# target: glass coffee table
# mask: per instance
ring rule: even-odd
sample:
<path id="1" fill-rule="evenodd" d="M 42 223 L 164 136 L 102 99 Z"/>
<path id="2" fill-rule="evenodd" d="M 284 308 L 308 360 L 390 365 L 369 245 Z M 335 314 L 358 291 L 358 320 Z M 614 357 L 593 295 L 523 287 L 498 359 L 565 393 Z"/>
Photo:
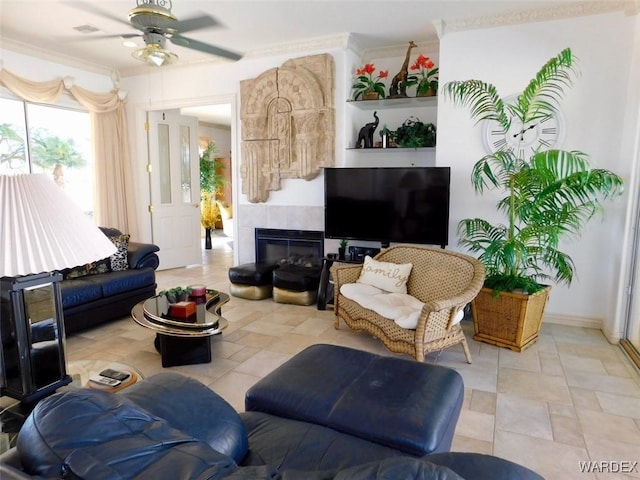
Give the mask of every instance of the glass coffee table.
<path id="1" fill-rule="evenodd" d="M 181 302 L 177 304 L 170 304 L 164 295 L 157 295 L 141 302 L 134 306 L 131 313 L 133 320 L 140 325 L 156 332 L 155 347 L 161 355 L 163 367 L 204 363 L 211 362 L 211 336 L 222 334 L 222 330 L 228 326 L 228 321 L 221 316 L 222 305 L 228 302 L 230 298 L 228 294 L 212 290 L 207 290 L 206 295 L 199 297 L 189 297 L 186 302 Z"/>

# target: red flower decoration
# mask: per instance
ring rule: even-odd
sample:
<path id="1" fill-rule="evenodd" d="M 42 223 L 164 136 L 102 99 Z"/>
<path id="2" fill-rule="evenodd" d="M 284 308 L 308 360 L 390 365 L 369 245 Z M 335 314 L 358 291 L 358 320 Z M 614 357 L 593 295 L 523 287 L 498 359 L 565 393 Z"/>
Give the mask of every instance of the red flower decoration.
<path id="1" fill-rule="evenodd" d="M 356 100 L 365 93 L 376 92 L 383 98 L 385 97 L 385 84 L 379 80 L 388 78 L 389 71 L 380 71 L 375 79 L 373 75 L 376 70 L 374 63 L 364 64 L 363 68 L 357 68 L 356 70 L 357 82 L 351 87 L 355 89 L 354 100 Z"/>
<path id="2" fill-rule="evenodd" d="M 435 64 L 430 58 L 420 54 L 415 61 L 409 68 L 413 71 L 418 71 L 418 73 L 409 77 L 407 85 L 418 85 L 417 91 L 423 93 L 431 88 L 437 90 L 438 86 L 438 68 L 434 68 Z"/>

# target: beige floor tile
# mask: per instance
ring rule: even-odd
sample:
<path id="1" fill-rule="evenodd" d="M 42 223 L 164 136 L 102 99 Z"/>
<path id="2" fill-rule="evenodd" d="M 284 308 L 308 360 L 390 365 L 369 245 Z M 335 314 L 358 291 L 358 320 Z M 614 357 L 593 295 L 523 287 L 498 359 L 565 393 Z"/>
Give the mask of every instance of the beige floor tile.
<path id="1" fill-rule="evenodd" d="M 513 395 L 498 393 L 497 396 L 495 420 L 496 429 L 532 436 L 549 440 L 553 440 L 553 436 L 546 402 L 536 400 L 532 400 Z"/>
<path id="2" fill-rule="evenodd" d="M 470 388 L 484 391 L 495 392 L 497 387 L 497 370 L 487 370 L 479 368 L 475 363 L 470 365 L 462 360 L 460 362 L 450 363 L 439 362 L 439 365 L 446 366 L 454 369 L 460 373 L 466 386 Z"/>
<path id="3" fill-rule="evenodd" d="M 615 393 L 640 398 L 640 386 L 630 378 L 611 376 L 604 374 L 595 374 L 587 371 L 579 370 L 571 370 L 565 369 L 565 374 L 568 386 L 603 392 Z"/>
<path id="4" fill-rule="evenodd" d="M 602 410 L 599 402 L 593 390 L 575 387 L 571 387 L 569 388 L 573 402 L 574 408 L 579 408 L 587 410 L 600 411 Z"/>
<path id="5" fill-rule="evenodd" d="M 550 417 L 553 435 L 553 441 L 561 443 L 571 445 L 583 448 L 585 445 L 583 435 L 577 418 L 561 415 L 551 414 Z"/>
<path id="6" fill-rule="evenodd" d="M 585 474 L 580 471 L 580 462 L 590 460 L 586 450 L 587 449 L 543 439 L 500 430 L 496 430 L 493 452 L 496 456 L 502 457 L 531 468 L 546 479 L 551 480 L 594 480 L 594 476 L 590 474 Z"/>
<path id="7" fill-rule="evenodd" d="M 470 410 L 461 410 L 460 417 L 454 434 L 469 438 L 483 441 L 492 442 L 494 429 L 495 416 L 479 412 L 475 412 Z"/>
<path id="8" fill-rule="evenodd" d="M 257 382 L 261 378 L 254 375 L 233 371 L 224 375 L 208 384 L 210 388 L 226 400 L 236 411 L 240 412 L 244 411 L 244 398 L 247 390 Z"/>
<path id="9" fill-rule="evenodd" d="M 289 359 L 292 355 L 283 354 L 278 352 L 274 352 L 266 350 L 262 350 L 257 353 L 236 367 L 235 371 L 259 377 L 263 377 Z"/>
<path id="10" fill-rule="evenodd" d="M 632 444 L 638 445 L 638 452 L 640 452 L 640 431 L 635 423 L 628 418 L 603 412 L 588 410 L 577 408 L 576 411 L 580 425 L 585 437 L 589 436 Z"/>
<path id="11" fill-rule="evenodd" d="M 567 417 L 572 418 L 576 418 L 576 414 L 575 409 L 572 405 L 561 404 L 557 404 L 552 402 L 548 402 L 548 410 L 550 415 L 555 415 Z"/>
<path id="12" fill-rule="evenodd" d="M 496 415 L 496 393 L 473 389 L 471 393 L 470 403 L 468 408 L 474 411 L 484 413 L 491 415 Z"/>
<path id="13" fill-rule="evenodd" d="M 243 329 L 247 331 L 261 334 L 265 335 L 274 336 L 278 337 L 291 331 L 294 328 L 290 326 L 272 322 L 267 319 L 262 320 L 257 320 L 246 325 Z"/>
<path id="14" fill-rule="evenodd" d="M 492 442 L 480 440 L 459 435 L 455 435 L 452 444 L 451 451 L 456 452 L 471 452 L 489 455 L 492 455 Z"/>
<path id="15" fill-rule="evenodd" d="M 572 354 L 561 354 L 560 359 L 561 363 L 565 370 L 581 371 L 585 371 L 591 374 L 608 375 L 602 360 L 598 358 L 584 357 Z"/>
<path id="16" fill-rule="evenodd" d="M 514 395 L 530 399 L 565 404 L 571 404 L 571 396 L 563 378 L 508 368 L 501 368 L 498 377 L 498 393 L 502 393 Z"/>
<path id="17" fill-rule="evenodd" d="M 595 395 L 601 407 L 604 412 L 616 415 L 620 415 L 636 419 L 640 419 L 640 398 L 601 392 L 595 392 Z"/>
<path id="18" fill-rule="evenodd" d="M 541 372 L 541 365 L 538 352 L 531 348 L 521 352 L 515 352 L 508 349 L 504 349 L 500 350 L 499 361 L 500 368 L 510 368 L 522 370 L 539 373 Z"/>
<path id="19" fill-rule="evenodd" d="M 586 444 L 592 461 L 599 462 L 604 462 L 600 468 L 602 472 L 597 474 L 596 478 L 604 480 L 640 478 L 640 450 L 637 445 L 586 434 L 585 437 Z M 626 465 L 625 472 L 629 474 L 622 475 L 621 469 Z M 635 468 L 631 468 L 636 461 Z M 617 469 L 617 472 L 612 472 L 613 469 Z M 610 472 L 604 472 L 607 468 Z"/>
<path id="20" fill-rule="evenodd" d="M 267 349 L 271 351 L 287 354 L 291 356 L 305 349 L 305 348 L 318 343 L 318 337 L 307 335 L 297 334 L 294 329 L 291 333 L 284 335 L 269 345 Z"/>

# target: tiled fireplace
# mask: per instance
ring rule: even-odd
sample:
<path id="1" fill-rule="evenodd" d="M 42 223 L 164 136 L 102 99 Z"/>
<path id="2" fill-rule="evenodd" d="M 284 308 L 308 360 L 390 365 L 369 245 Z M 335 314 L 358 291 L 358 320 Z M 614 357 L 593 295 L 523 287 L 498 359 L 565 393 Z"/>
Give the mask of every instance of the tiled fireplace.
<path id="1" fill-rule="evenodd" d="M 274 229 L 270 228 L 255 228 L 255 254 L 256 262 L 273 263 L 281 262 L 283 260 L 288 261 L 293 258 L 312 258 L 318 261 L 324 256 L 324 233 L 321 231 Z"/>

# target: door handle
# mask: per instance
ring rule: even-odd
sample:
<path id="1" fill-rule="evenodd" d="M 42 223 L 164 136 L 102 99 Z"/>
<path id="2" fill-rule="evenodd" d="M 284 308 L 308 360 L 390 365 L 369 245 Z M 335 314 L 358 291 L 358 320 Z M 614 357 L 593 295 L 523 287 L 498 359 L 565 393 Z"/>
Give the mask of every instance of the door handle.
<path id="1" fill-rule="evenodd" d="M 198 203 L 193 203 L 193 207 L 195 208 L 199 208 L 200 206 L 200 204 Z"/>

